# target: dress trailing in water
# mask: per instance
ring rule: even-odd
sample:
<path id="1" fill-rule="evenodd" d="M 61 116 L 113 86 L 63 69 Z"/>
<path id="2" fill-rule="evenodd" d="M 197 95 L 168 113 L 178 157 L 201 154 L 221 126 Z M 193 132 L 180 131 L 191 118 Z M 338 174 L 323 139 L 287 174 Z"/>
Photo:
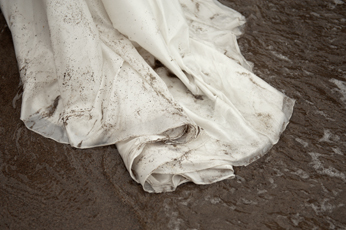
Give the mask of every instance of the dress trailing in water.
<path id="1" fill-rule="evenodd" d="M 141 0 L 135 1 L 105 0 L 0 0 L 2 10 L 12 34 L 22 82 L 24 87 L 21 118 L 28 128 L 46 137 L 80 148 L 87 148 L 115 144 L 132 178 L 143 185 L 144 191 L 153 192 L 173 191 L 178 185 L 190 181 L 199 184 L 207 184 L 235 176 L 232 166 L 247 165 L 266 153 L 278 140 L 288 123 L 292 113 L 294 101 L 272 87 L 251 72 L 251 67 L 240 53 L 236 39 L 241 33 L 240 28 L 245 22 L 244 17 L 237 12 L 222 5 L 215 0 Z"/>

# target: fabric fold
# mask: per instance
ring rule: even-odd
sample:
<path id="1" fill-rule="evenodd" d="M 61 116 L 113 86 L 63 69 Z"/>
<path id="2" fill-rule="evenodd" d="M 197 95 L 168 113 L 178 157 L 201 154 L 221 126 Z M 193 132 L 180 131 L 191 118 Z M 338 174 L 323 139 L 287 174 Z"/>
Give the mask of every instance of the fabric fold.
<path id="1" fill-rule="evenodd" d="M 174 191 L 178 185 L 191 181 L 197 184 L 212 183 L 235 176 L 232 166 L 247 165 L 265 154 L 275 144 L 286 127 L 293 111 L 294 101 L 272 87 L 251 72 L 252 65 L 241 54 L 236 40 L 241 34 L 245 19 L 241 14 L 220 4 L 215 0 L 152 0 L 130 1 L 90 0 L 0 0 L 1 9 L 11 30 L 24 91 L 23 95 L 21 118 L 28 128 L 48 138 L 80 148 L 87 148 L 115 144 L 132 178 L 143 186 L 144 190 L 150 192 Z"/>

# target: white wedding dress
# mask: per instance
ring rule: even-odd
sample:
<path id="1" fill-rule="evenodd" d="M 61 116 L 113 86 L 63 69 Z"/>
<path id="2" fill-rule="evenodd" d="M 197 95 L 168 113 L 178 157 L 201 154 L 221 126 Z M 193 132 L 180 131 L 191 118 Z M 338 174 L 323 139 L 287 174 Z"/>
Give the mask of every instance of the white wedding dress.
<path id="1" fill-rule="evenodd" d="M 245 22 L 244 17 L 237 12 L 222 5 L 215 0 L 134 0 L 0 0 L 1 9 L 11 30 L 21 77 L 24 88 L 22 103 L 21 118 L 28 128 L 46 137 L 80 148 L 87 148 L 115 144 L 132 178 L 143 185 L 144 191 L 153 192 L 173 191 L 178 185 L 190 181 L 199 184 L 207 184 L 235 176 L 232 166 L 247 165 L 266 153 L 278 140 L 288 123 L 292 113 L 294 101 L 272 87 L 251 72 L 251 67 L 240 53 L 236 39 L 241 33 L 240 28 Z"/>

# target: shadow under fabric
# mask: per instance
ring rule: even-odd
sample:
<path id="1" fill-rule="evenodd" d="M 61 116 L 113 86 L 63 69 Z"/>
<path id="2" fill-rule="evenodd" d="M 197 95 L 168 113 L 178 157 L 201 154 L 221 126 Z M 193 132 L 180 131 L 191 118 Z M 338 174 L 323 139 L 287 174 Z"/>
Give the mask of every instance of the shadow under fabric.
<path id="1" fill-rule="evenodd" d="M 272 87 L 251 72 L 251 66 L 241 55 L 236 40 L 241 34 L 240 28 L 245 22 L 244 17 L 237 12 L 222 5 L 214 0 L 142 0 L 138 1 L 84 0 L 0 0 L 1 8 L 12 34 L 22 82 L 24 87 L 21 116 L 26 127 L 48 138 L 80 148 L 87 148 L 115 144 L 132 178 L 143 186 L 144 190 L 150 192 L 174 191 L 178 185 L 190 181 L 199 184 L 207 184 L 235 176 L 232 166 L 247 165 L 262 156 L 275 144 L 286 127 L 293 111 L 294 101 Z M 154 70 L 155 60 L 159 60 L 164 65 Z"/>

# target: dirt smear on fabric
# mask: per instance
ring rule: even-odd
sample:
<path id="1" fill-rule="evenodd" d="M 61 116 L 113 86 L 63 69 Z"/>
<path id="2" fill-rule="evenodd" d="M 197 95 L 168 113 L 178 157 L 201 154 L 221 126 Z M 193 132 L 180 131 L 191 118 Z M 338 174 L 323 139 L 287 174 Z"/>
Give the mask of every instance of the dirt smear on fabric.
<path id="1" fill-rule="evenodd" d="M 247 19 L 244 36 L 239 39 L 240 48 L 246 59 L 254 63 L 255 74 L 296 101 L 294 113 L 290 123 L 277 144 L 266 155 L 247 167 L 235 167 L 236 178 L 209 185 L 195 185 L 190 183 L 180 186 L 174 193 L 150 194 L 144 192 L 140 185 L 132 180 L 114 146 L 82 150 L 54 142 L 28 130 L 20 119 L 20 87 L 19 74 L 10 32 L 2 15 L 0 15 L 0 137 L 0 229 L 346 229 L 346 187 L 345 183 L 346 159 L 346 106 L 345 102 L 346 88 L 346 4 L 341 1 L 301 0 L 287 1 L 223 0 L 222 3 L 242 13 Z M 52 105 L 52 114 L 59 101 L 58 97 Z"/>

